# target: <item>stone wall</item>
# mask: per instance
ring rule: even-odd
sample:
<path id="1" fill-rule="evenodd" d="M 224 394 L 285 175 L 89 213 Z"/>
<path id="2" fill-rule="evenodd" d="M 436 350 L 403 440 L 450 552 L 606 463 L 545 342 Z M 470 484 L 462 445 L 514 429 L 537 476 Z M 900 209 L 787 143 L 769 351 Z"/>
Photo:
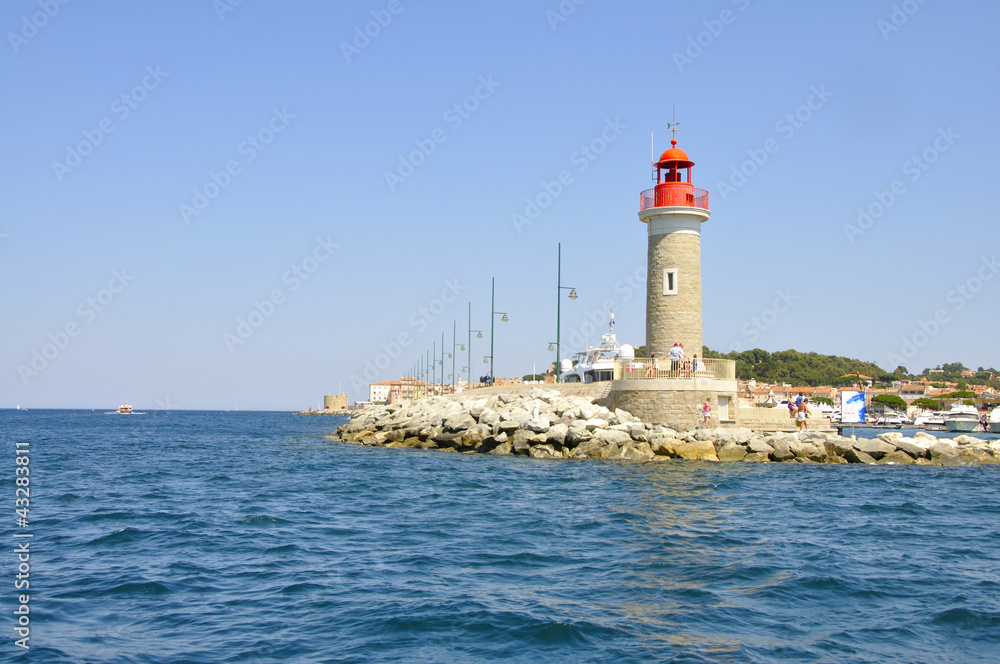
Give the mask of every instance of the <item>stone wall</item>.
<path id="1" fill-rule="evenodd" d="M 751 429 L 755 431 L 794 431 L 796 427 L 795 420 L 790 417 L 787 407 L 782 406 L 773 408 L 737 408 L 735 414 L 738 426 Z M 807 429 L 814 431 L 824 431 L 831 430 L 830 420 L 820 416 L 817 412 L 812 412 L 807 420 Z"/>
<path id="2" fill-rule="evenodd" d="M 611 408 L 624 410 L 648 423 L 667 426 L 679 430 L 692 429 L 702 424 L 701 406 L 708 398 L 712 411 L 709 426 L 735 426 L 736 382 L 705 378 L 686 379 L 649 379 L 612 381 L 611 394 Z M 729 397 L 729 413 L 720 413 L 718 396 Z"/>

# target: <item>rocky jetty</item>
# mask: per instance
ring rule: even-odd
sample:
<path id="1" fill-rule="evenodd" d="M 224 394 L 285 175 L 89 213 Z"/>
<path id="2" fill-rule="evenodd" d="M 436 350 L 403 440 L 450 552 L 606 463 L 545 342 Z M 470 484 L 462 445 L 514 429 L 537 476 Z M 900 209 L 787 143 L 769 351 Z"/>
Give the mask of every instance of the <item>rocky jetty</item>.
<path id="1" fill-rule="evenodd" d="M 853 440 L 830 432 L 756 432 L 741 428 L 710 428 L 681 432 L 662 426 L 646 424 L 626 411 L 609 409 L 577 396 L 564 396 L 554 390 L 535 388 L 528 395 L 500 394 L 479 397 L 475 392 L 453 397 L 435 397 L 366 408 L 354 414 L 351 421 L 337 429 L 335 439 L 363 445 L 505 455 L 518 455 L 548 459 L 617 459 L 637 461 L 680 459 L 717 461 L 951 465 L 1000 462 L 1000 441 L 986 441 L 970 436 L 939 439 L 922 431 L 909 438 L 898 432 L 881 433 L 877 438 Z"/>

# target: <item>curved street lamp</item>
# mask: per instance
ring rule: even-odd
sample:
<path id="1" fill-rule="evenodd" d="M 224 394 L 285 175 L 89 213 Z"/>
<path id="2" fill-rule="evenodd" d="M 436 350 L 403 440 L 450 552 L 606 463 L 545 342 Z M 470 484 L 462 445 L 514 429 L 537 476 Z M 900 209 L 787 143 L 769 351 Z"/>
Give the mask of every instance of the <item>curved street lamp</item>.
<path id="1" fill-rule="evenodd" d="M 490 367 L 489 377 L 491 386 L 495 380 L 494 369 L 494 328 L 495 318 L 498 314 L 502 315 L 501 322 L 509 322 L 509 318 L 505 312 L 499 312 L 495 310 L 495 277 L 492 278 L 491 295 L 491 337 L 489 361 Z"/>
<path id="2" fill-rule="evenodd" d="M 568 296 L 570 300 L 574 300 L 578 298 L 575 288 L 569 287 L 563 287 L 561 284 L 561 243 L 558 243 L 557 279 L 557 339 L 555 343 L 556 356 L 555 371 L 555 382 L 560 383 L 561 365 L 561 342 L 561 290 L 565 289 L 570 291 Z M 553 350 L 553 344 L 550 342 L 548 350 Z"/>

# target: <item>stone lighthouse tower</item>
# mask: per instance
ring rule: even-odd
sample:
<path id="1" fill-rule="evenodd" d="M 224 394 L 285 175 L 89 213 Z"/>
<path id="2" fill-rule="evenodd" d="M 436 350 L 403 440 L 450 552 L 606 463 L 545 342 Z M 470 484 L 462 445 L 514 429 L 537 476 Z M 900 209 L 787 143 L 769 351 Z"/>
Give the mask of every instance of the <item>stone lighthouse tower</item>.
<path id="1" fill-rule="evenodd" d="M 691 173 L 694 164 L 683 150 L 676 147 L 677 141 L 675 137 L 671 142 L 672 147 L 664 152 L 654 165 L 657 185 L 653 188 L 642 192 L 639 217 L 648 227 L 646 353 L 664 359 L 675 342 L 682 344 L 687 357 L 702 353 L 702 316 L 700 238 L 701 224 L 709 218 L 708 191 L 693 187 Z"/>

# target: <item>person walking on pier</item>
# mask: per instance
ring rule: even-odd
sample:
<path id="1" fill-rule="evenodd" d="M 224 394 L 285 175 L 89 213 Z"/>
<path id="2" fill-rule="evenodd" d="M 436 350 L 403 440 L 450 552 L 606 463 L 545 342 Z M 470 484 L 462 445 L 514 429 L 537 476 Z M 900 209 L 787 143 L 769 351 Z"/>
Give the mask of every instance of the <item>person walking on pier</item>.
<path id="1" fill-rule="evenodd" d="M 806 430 L 808 413 L 810 413 L 807 403 L 807 399 L 803 398 L 797 409 L 796 422 L 797 428 L 804 431 Z"/>

